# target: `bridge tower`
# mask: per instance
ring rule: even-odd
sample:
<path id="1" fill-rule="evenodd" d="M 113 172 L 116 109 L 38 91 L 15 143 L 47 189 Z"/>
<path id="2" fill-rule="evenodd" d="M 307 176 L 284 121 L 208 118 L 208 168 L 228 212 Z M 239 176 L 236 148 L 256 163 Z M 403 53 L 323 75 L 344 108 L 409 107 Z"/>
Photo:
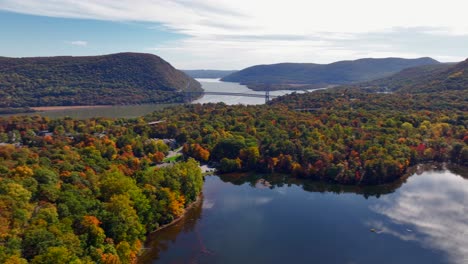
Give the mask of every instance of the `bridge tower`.
<path id="1" fill-rule="evenodd" d="M 265 90 L 265 104 L 267 104 L 270 100 L 270 91 L 268 85 Z"/>

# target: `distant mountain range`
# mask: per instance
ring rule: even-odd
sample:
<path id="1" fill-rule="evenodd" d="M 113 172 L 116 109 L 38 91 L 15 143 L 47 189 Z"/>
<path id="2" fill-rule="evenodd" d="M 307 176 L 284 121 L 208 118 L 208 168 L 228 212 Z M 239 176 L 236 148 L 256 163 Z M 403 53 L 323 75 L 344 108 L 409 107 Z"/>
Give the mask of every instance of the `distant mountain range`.
<path id="1" fill-rule="evenodd" d="M 357 85 L 361 88 L 372 91 L 387 92 L 414 93 L 456 90 L 468 90 L 468 59 L 459 63 L 448 63 L 442 64 L 421 66 L 405 69 L 391 76 L 364 83 Z"/>
<path id="2" fill-rule="evenodd" d="M 362 59 L 351 61 L 341 61 L 328 64 L 298 63 L 282 63 L 278 64 L 253 66 L 231 74 L 221 79 L 222 81 L 233 82 L 238 82 L 246 85 L 250 88 L 256 90 L 263 90 L 267 88 L 271 90 L 282 89 L 305 89 L 362 82 L 376 79 L 392 75 L 406 68 L 425 65 L 436 65 L 441 63 L 433 59 L 428 57 L 416 59 L 388 58 L 378 59 Z"/>
<path id="3" fill-rule="evenodd" d="M 188 75 L 193 78 L 222 78 L 238 71 L 234 70 L 180 70 L 182 71 Z"/>
<path id="4" fill-rule="evenodd" d="M 201 85 L 197 81 L 171 66 L 168 62 L 155 55 L 138 53 L 119 53 L 103 56 L 12 58 L 0 57 L 0 107 L 22 107 L 45 106 L 126 104 L 132 104 L 166 102 L 177 102 L 183 100 L 182 95 L 176 92 L 186 90 L 201 91 Z"/>

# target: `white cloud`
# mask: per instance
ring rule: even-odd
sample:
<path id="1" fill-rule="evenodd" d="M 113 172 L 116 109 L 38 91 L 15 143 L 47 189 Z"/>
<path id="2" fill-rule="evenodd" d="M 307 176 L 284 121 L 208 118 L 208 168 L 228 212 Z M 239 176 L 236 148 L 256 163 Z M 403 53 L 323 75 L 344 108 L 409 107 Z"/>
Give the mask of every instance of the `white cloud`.
<path id="1" fill-rule="evenodd" d="M 468 52 L 468 48 L 455 54 L 451 53 L 449 47 L 442 46 L 436 41 L 426 44 L 435 48 L 429 54 L 419 51 L 417 46 L 413 44 L 410 51 L 399 46 L 394 47 L 392 41 L 388 43 L 378 39 L 367 39 L 371 47 L 346 47 L 346 42 L 377 33 L 391 36 L 400 29 L 410 29 L 421 34 L 434 35 L 433 39 L 465 36 L 464 40 L 468 39 L 468 25 L 465 12 L 468 8 L 468 3 L 464 0 L 415 0 L 411 1 L 403 0 L 384 1 L 366 0 L 329 0 L 325 1 L 295 0 L 282 1 L 260 0 L 175 0 L 171 1 L 165 0 L 60 0 L 0 0 L 0 9 L 16 12 L 48 16 L 123 21 L 139 21 L 160 23 L 169 30 L 188 35 L 185 40 L 172 43 L 168 46 L 147 47 L 158 49 L 158 54 L 175 62 L 176 66 L 188 68 L 201 66 L 204 62 L 206 67 L 230 68 L 247 66 L 251 64 L 292 61 L 327 62 L 342 59 L 351 59 L 360 56 L 372 57 L 381 54 L 421 56 L 449 57 L 462 59 Z M 184 53 L 185 59 L 177 53 Z M 415 37 L 405 36 L 410 40 Z M 200 59 L 194 62 L 193 57 Z"/>
<path id="2" fill-rule="evenodd" d="M 84 47 L 88 45 L 88 42 L 87 41 L 77 40 L 76 41 L 72 41 L 66 42 L 72 45 L 77 46 Z"/>
<path id="3" fill-rule="evenodd" d="M 448 0 L 444 1 L 424 0 L 407 1 L 403 0 L 385 1 L 363 0 L 350 1 L 344 0 L 312 1 L 295 0 L 281 1 L 259 0 L 240 0 L 236 1 L 226 0 L 175 0 L 171 1 L 163 0 L 83 0 L 79 1 L 71 0 L 44 0 L 40 1 L 32 0 L 0 0 L 0 8 L 6 10 L 25 13 L 61 17 L 88 18 L 110 20 L 161 22 L 167 26 L 189 34 L 218 34 L 222 33 L 235 34 L 266 34 L 307 35 L 319 32 L 346 33 L 357 33 L 387 30 L 396 27 L 422 27 L 435 28 L 437 33 L 468 34 L 468 25 L 465 18 L 465 11 L 468 6 L 465 0 Z"/>
<path id="4" fill-rule="evenodd" d="M 254 201 L 255 205 L 264 205 L 269 203 L 274 199 L 270 197 L 256 197 L 258 198 L 254 198 Z"/>
<path id="5" fill-rule="evenodd" d="M 466 263 L 468 257 L 468 221 L 466 221 L 468 212 L 468 181 L 460 177 L 457 177 L 448 173 L 427 172 L 423 177 L 413 177 L 409 180 L 414 182 L 410 185 L 404 186 L 397 195 L 385 201 L 383 205 L 372 207 L 374 211 L 389 218 L 396 226 L 391 227 L 379 222 L 369 222 L 368 225 L 375 228 L 380 232 L 394 236 L 406 241 L 411 240 L 420 242 L 423 246 L 443 251 L 448 255 L 452 263 Z"/>

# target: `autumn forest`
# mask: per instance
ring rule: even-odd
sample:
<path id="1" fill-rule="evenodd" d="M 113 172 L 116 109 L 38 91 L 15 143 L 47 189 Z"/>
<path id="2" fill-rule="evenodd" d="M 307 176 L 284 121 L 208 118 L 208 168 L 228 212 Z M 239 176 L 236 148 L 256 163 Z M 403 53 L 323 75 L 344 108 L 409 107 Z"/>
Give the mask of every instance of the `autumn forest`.
<path id="1" fill-rule="evenodd" d="M 254 106 L 215 104 L 176 106 L 159 111 L 145 117 L 132 119 L 103 119 L 76 120 L 69 118 L 51 120 L 41 116 L 4 118 L 0 120 L 0 167 L 0 263 L 57 263 L 133 263 L 148 233 L 180 216 L 188 205 L 197 200 L 202 188 L 203 177 L 198 164 L 207 163 L 218 168 L 220 173 L 250 171 L 265 173 L 282 173 L 295 177 L 344 184 L 361 185 L 378 184 L 392 181 L 404 175 L 408 167 L 419 163 L 446 162 L 468 165 L 468 118 L 466 108 L 467 94 L 462 91 L 446 91 L 435 94 L 389 94 L 369 93 L 356 89 L 339 88 L 307 94 L 294 94 L 279 98 L 267 105 Z M 184 160 L 172 166 L 160 166 L 171 148 L 162 139 L 173 139 L 182 149 Z M 162 120 L 154 124 L 147 124 L 155 120 Z"/>

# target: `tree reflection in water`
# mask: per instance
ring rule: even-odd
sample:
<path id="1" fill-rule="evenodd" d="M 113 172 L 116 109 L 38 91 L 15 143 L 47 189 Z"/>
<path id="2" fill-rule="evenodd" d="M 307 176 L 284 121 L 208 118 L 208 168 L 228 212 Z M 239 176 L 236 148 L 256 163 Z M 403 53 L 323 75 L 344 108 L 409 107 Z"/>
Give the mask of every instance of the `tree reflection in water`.
<path id="1" fill-rule="evenodd" d="M 302 251 L 300 246 L 309 243 L 315 251 L 318 262 L 333 262 L 327 252 L 335 252 L 338 248 L 343 252 L 334 257 L 335 263 L 429 263 L 455 263 L 466 264 L 468 259 L 468 182 L 466 167 L 451 167 L 447 170 L 446 165 L 432 165 L 413 167 L 412 176 L 386 185 L 376 186 L 346 186 L 308 180 L 292 179 L 284 175 L 235 174 L 216 176 L 207 180 L 204 200 L 193 207 L 181 221 L 150 236 L 147 246 L 153 249 L 145 251 L 140 259 L 141 263 L 206 263 L 241 263 L 255 260 L 259 263 L 285 263 L 280 257 L 284 255 L 298 263 L 310 263 L 309 257 L 305 253 L 312 249 Z M 277 227 L 294 218 L 294 224 L 284 229 Z M 289 246 L 285 247 L 272 241 L 272 236 L 285 242 Z M 394 254 L 391 258 L 383 258 L 391 249 Z M 370 250 L 365 254 L 358 253 L 364 248 Z M 247 239 L 243 230 L 249 230 Z M 310 241 L 321 241 L 317 245 Z"/>
<path id="2" fill-rule="evenodd" d="M 138 263 L 150 263 L 158 260 L 161 253 L 167 251 L 171 245 L 176 243 L 177 240 L 187 240 L 187 243 L 180 243 L 177 245 L 186 245 L 186 248 L 179 249 L 185 251 L 190 251 L 193 260 L 197 259 L 199 254 L 208 254 L 209 252 L 204 245 L 202 238 L 197 229 L 197 223 L 201 218 L 203 200 L 203 196 L 201 196 L 199 201 L 196 202 L 179 221 L 163 229 L 165 232 L 155 232 L 149 235 L 144 249 L 138 259 Z M 172 263 L 186 263 L 186 258 L 174 262 Z"/>

